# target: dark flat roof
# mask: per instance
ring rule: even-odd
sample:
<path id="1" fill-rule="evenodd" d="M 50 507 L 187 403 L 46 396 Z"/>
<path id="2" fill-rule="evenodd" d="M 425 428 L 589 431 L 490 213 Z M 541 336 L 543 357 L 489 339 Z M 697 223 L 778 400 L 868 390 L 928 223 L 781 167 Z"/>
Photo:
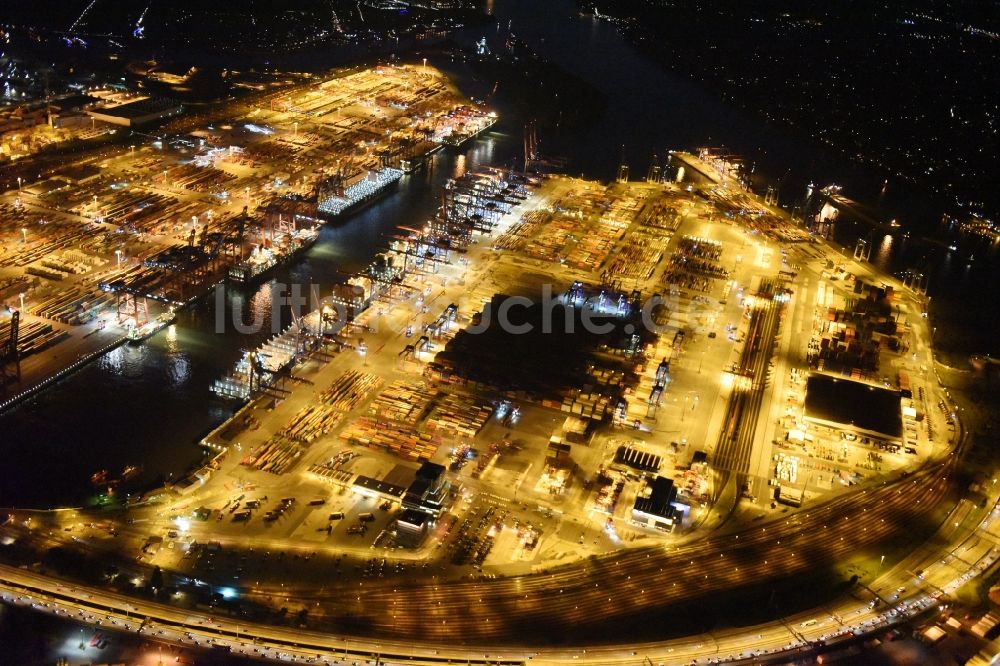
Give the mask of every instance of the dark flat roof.
<path id="1" fill-rule="evenodd" d="M 626 446 L 619 446 L 616 452 L 615 461 L 618 464 L 623 464 L 641 471 L 645 471 L 654 472 L 659 470 L 662 461 L 661 457 L 653 453 Z"/>
<path id="2" fill-rule="evenodd" d="M 805 404 L 805 414 L 807 418 L 833 423 L 895 438 L 903 437 L 900 392 L 845 378 L 813 373 L 808 377 Z"/>
<path id="3" fill-rule="evenodd" d="M 95 108 L 91 111 L 104 115 L 129 119 L 141 118 L 150 115 L 157 114 L 170 109 L 180 107 L 180 103 L 164 98 L 148 98 L 110 107 Z"/>
<path id="4" fill-rule="evenodd" d="M 370 477 L 364 476 L 359 476 L 354 480 L 354 485 L 380 494 L 397 498 L 402 498 L 406 491 L 405 488 Z"/>
<path id="5" fill-rule="evenodd" d="M 52 101 L 52 106 L 59 108 L 60 111 L 66 111 L 76 109 L 99 101 L 99 98 L 80 93 L 82 94 L 74 94 L 59 98 Z"/>
<path id="6" fill-rule="evenodd" d="M 659 516 L 665 518 L 672 518 L 673 510 L 671 503 L 676 499 L 676 492 L 672 480 L 658 475 L 649 485 L 649 495 L 644 497 L 640 494 L 636 497 L 633 509 L 646 514 Z"/>
<path id="7" fill-rule="evenodd" d="M 443 465 L 425 461 L 417 471 L 416 476 L 419 479 L 424 479 L 432 482 L 437 480 L 446 470 Z"/>
<path id="8" fill-rule="evenodd" d="M 432 517 L 426 513 L 412 509 L 406 509 L 399 515 L 397 519 L 400 523 L 419 528 L 423 527 Z"/>

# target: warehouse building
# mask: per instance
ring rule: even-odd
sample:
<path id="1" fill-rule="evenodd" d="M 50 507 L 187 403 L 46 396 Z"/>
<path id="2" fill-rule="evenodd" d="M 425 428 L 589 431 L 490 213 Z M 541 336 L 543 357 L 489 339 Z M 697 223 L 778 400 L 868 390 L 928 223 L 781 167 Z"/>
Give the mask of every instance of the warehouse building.
<path id="1" fill-rule="evenodd" d="M 849 379 L 825 374 L 812 373 L 807 380 L 804 416 L 806 422 L 838 431 L 881 439 L 889 443 L 898 444 L 902 442 L 903 430 L 901 395 L 899 391 Z"/>
<path id="2" fill-rule="evenodd" d="M 92 109 L 87 111 L 88 115 L 97 120 L 108 123 L 128 127 L 136 127 L 178 115 L 183 111 L 183 107 L 180 103 L 173 100 L 156 98 L 147 98 L 114 106 L 106 106 Z"/>
<path id="3" fill-rule="evenodd" d="M 632 512 L 631 522 L 642 527 L 647 527 L 670 532 L 674 528 L 677 510 L 675 506 L 677 491 L 672 480 L 658 475 L 652 481 L 648 482 L 644 491 L 639 493 L 635 500 Z"/>
<path id="4" fill-rule="evenodd" d="M 420 546 L 434 522 L 434 518 L 427 513 L 413 509 L 406 509 L 397 517 L 397 544 L 406 547 L 415 548 Z"/>
<path id="5" fill-rule="evenodd" d="M 439 516 L 446 507 L 449 499 L 451 486 L 445 475 L 445 467 L 437 463 L 424 462 L 417 472 L 414 480 L 407 489 L 402 501 L 403 509 L 410 509 L 426 513 L 434 517 Z"/>

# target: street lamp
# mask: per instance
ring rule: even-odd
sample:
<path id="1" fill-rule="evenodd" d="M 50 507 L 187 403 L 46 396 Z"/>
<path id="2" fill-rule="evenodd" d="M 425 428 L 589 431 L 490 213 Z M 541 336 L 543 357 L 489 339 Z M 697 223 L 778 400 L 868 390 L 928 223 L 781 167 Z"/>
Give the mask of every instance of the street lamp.
<path id="1" fill-rule="evenodd" d="M 17 179 L 18 184 L 18 188 L 19 192 L 21 190 L 22 178 L 23 177 L 18 176 Z"/>
<path id="2" fill-rule="evenodd" d="M 116 249 L 115 252 L 117 259 L 117 267 L 120 268 L 122 255 L 122 251 L 120 249 Z"/>
<path id="3" fill-rule="evenodd" d="M 23 226 L 21 230 L 22 234 L 22 239 L 24 244 L 26 244 L 27 240 L 27 228 Z"/>
<path id="4" fill-rule="evenodd" d="M 20 301 L 20 308 L 22 312 L 24 309 L 24 299 L 25 295 L 22 291 L 19 295 Z"/>
<path id="5" fill-rule="evenodd" d="M 426 73 L 427 63 L 427 57 L 423 58 L 423 68 Z"/>

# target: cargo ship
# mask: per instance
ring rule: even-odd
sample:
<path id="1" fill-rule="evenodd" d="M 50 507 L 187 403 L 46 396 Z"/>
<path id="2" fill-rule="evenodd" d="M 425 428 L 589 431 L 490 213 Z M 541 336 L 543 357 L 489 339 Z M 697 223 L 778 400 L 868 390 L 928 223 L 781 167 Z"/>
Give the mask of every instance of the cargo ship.
<path id="1" fill-rule="evenodd" d="M 248 284 L 270 272 L 274 268 L 290 261 L 309 248 L 316 242 L 319 234 L 318 229 L 314 230 L 310 229 L 297 232 L 289 244 L 283 247 L 275 248 L 266 248 L 262 247 L 255 249 L 247 259 L 229 268 L 228 276 L 231 281 L 240 284 Z"/>
<path id="2" fill-rule="evenodd" d="M 442 138 L 442 142 L 453 149 L 460 149 L 466 144 L 491 128 L 496 124 L 497 118 L 495 114 L 490 113 L 475 119 L 466 126 L 463 130 L 457 131 L 453 131 Z"/>
<path id="3" fill-rule="evenodd" d="M 322 192 L 317 203 L 317 212 L 327 220 L 347 215 L 387 192 L 389 187 L 397 182 L 404 174 L 403 170 L 391 166 L 357 173 L 346 180 L 341 176 L 331 180 L 330 190 Z"/>
<path id="4" fill-rule="evenodd" d="M 127 341 L 131 344 L 139 344 L 174 322 L 176 318 L 175 311 L 171 309 L 139 327 L 134 326 L 129 328 L 126 334 Z"/>

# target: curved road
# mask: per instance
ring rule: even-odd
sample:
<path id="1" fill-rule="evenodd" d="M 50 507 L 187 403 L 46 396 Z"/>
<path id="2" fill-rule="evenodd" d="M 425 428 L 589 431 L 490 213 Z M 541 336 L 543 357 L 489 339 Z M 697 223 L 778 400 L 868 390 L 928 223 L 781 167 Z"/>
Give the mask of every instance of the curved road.
<path id="1" fill-rule="evenodd" d="M 834 557 L 855 548 L 858 540 L 880 539 L 908 528 L 907 522 L 941 498 L 949 485 L 942 475 L 948 465 L 941 462 L 907 478 L 830 503 L 806 514 L 757 529 L 668 552 L 641 551 L 598 563 L 583 576 L 573 570 L 479 584 L 411 586 L 391 595 L 364 593 L 369 612 L 381 603 L 406 612 L 423 609 L 425 634 L 414 640 L 401 637 L 367 639 L 291 628 L 249 624 L 101 590 L 63 583 L 30 571 L 0 565 L 0 584 L 5 600 L 36 605 L 79 620 L 112 622 L 119 630 L 138 631 L 152 639 L 205 646 L 217 643 L 245 654 L 301 663 L 320 663 L 437 664 L 446 663 L 491 664 L 677 664 L 707 657 L 746 659 L 762 654 L 790 656 L 826 644 L 846 641 L 932 607 L 939 593 L 916 589 L 904 600 L 899 587 L 880 610 L 871 610 L 864 599 L 844 599 L 837 606 L 815 608 L 807 621 L 784 620 L 752 628 L 726 630 L 697 637 L 657 643 L 581 648 L 456 647 L 474 609 L 458 600 L 472 593 L 484 593 L 484 603 L 499 600 L 501 592 L 523 591 L 528 602 L 518 609 L 536 618 L 544 612 L 567 618 L 581 615 L 569 612 L 570 603 L 589 613 L 606 611 L 613 620 L 617 604 L 608 604 L 600 586 L 623 585 L 611 598 L 632 609 L 655 597 L 653 590 L 639 587 L 651 579 L 665 597 L 676 598 L 671 576 L 659 565 L 678 566 L 702 595 L 717 585 L 710 579 L 695 586 L 697 576 L 729 574 L 723 586 L 740 585 L 757 574 L 759 564 L 746 559 L 765 550 L 772 553 L 766 566 L 780 569 L 769 574 L 800 572 L 812 548 L 829 550 Z M 990 523 L 1000 517 L 997 507 L 984 521 L 967 502 L 960 502 L 930 542 L 870 585 L 886 591 L 912 578 L 911 568 L 922 571 L 928 586 L 945 593 L 990 565 L 1000 553 Z M 448 612 L 452 632 L 430 632 L 438 612 Z M 516 642 L 518 637 L 504 634 L 495 644 Z M 455 600 L 434 609 L 450 593 Z M 688 569 L 680 560 L 693 556 Z M 854 519 L 845 511 L 861 511 Z M 719 554 L 719 566 L 709 558 Z M 563 585 L 559 594 L 551 586 Z"/>

